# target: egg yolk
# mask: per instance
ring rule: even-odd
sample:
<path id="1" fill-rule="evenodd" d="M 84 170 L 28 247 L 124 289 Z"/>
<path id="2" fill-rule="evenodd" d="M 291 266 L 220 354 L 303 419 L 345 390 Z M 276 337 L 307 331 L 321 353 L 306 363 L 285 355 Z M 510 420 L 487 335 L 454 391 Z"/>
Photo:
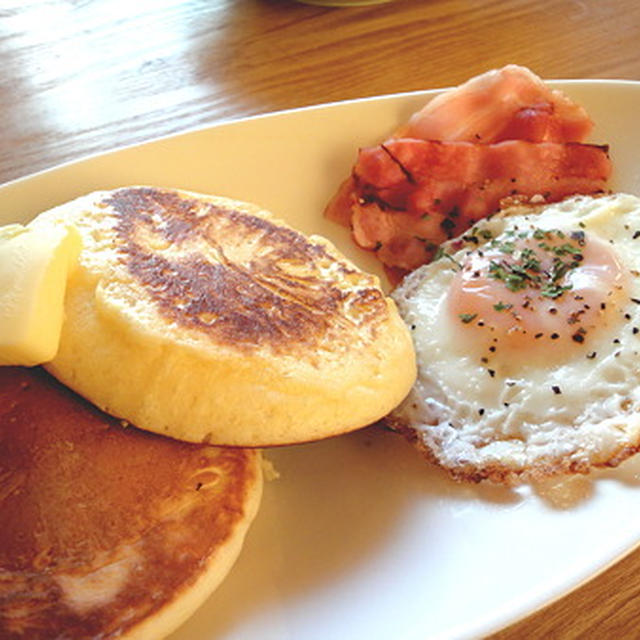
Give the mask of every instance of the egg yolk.
<path id="1" fill-rule="evenodd" d="M 455 275 L 448 296 L 448 309 L 455 327 L 461 329 L 455 333 L 467 337 L 474 347 L 482 351 L 483 363 L 494 357 L 516 361 L 541 359 L 557 361 L 566 359 L 579 350 L 585 349 L 595 336 L 618 317 L 628 275 L 610 245 L 582 231 L 566 232 L 558 230 L 531 229 L 525 232 L 510 231 L 469 254 Z"/>

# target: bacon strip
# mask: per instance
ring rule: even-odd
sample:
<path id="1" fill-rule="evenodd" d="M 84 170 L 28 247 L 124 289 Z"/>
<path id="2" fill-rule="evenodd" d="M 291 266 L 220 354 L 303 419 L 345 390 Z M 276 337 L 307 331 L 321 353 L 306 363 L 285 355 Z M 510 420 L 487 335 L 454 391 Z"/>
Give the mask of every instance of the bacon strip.
<path id="1" fill-rule="evenodd" d="M 551 90 L 542 80 L 528 69 L 517 65 L 508 65 L 500 69 L 490 71 L 475 77 L 457 87 L 439 95 L 412 116 L 407 125 L 401 128 L 394 137 L 412 137 L 422 139 L 452 140 L 491 143 L 511 139 L 520 139 L 535 142 L 551 141 L 555 142 L 584 141 L 592 130 L 593 124 L 584 108 L 570 100 L 566 95 L 557 90 Z"/>
<path id="2" fill-rule="evenodd" d="M 513 64 L 476 77 L 432 100 L 381 146 L 361 150 L 351 176 L 345 180 L 324 211 L 328 218 L 352 228 L 355 241 L 362 247 L 374 250 L 386 266 L 409 270 L 429 261 L 439 243 L 462 232 L 475 221 L 495 211 L 504 199 L 513 195 L 524 198 L 540 194 L 550 202 L 575 194 L 591 194 L 605 190 L 611 167 L 606 147 L 580 144 L 591 131 L 593 124 L 585 110 L 559 91 L 552 90 L 530 70 Z"/>
<path id="3" fill-rule="evenodd" d="M 577 143 L 534 143 L 523 141 L 507 141 L 495 144 L 481 145 L 465 142 L 447 142 L 397 139 L 361 151 L 353 173 L 352 184 L 358 197 L 351 199 L 351 223 L 355 241 L 363 248 L 376 250 L 380 259 L 387 265 L 410 270 L 430 260 L 437 246 L 442 242 L 460 234 L 478 220 L 498 210 L 504 198 L 513 197 L 527 201 L 534 196 L 542 196 L 546 202 L 557 201 L 574 194 L 595 194 L 605 190 L 611 167 L 607 147 Z"/>

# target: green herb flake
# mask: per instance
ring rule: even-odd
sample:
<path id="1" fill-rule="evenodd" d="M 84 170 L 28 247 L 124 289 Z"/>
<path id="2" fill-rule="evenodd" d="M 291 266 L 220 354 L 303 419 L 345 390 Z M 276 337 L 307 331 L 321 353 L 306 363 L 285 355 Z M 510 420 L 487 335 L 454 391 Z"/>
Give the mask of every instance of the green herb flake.
<path id="1" fill-rule="evenodd" d="M 442 258 L 446 258 L 452 262 L 458 269 L 462 269 L 462 264 L 456 260 L 453 256 L 440 246 L 436 251 L 434 257 L 434 261 L 438 260 Z"/>
<path id="2" fill-rule="evenodd" d="M 477 316 L 477 313 L 469 314 L 471 313 L 461 313 L 463 314 L 459 314 L 459 318 L 463 323 L 468 324 L 474 320 Z"/>
<path id="3" fill-rule="evenodd" d="M 522 265 L 525 270 L 534 272 L 539 273 L 541 269 L 541 264 L 539 259 L 533 250 L 529 248 L 524 248 L 521 253 Z"/>
<path id="4" fill-rule="evenodd" d="M 529 247 L 518 250 L 515 243 L 508 239 L 504 242 L 496 239 L 490 245 L 510 258 L 492 260 L 489 264 L 489 277 L 502 281 L 509 291 L 515 292 L 530 288 L 538 290 L 541 296 L 553 299 L 557 298 L 572 288 L 571 284 L 561 284 L 565 276 L 580 265 L 584 258 L 582 248 L 585 244 L 585 233 L 581 231 L 573 231 L 569 234 L 557 229 L 544 230 L 537 227 L 524 234 L 517 234 L 518 239 L 532 238 L 537 240 L 537 249 Z M 542 266 L 543 257 L 538 250 L 542 250 L 552 258 L 551 265 L 543 271 Z M 497 310 L 504 310 L 508 307 L 501 302 L 493 306 Z M 504 235 L 511 239 L 515 234 L 509 230 Z M 558 245 L 558 240 L 564 241 Z"/>
<path id="5" fill-rule="evenodd" d="M 554 299 L 558 298 L 564 293 L 569 290 L 573 287 L 570 285 L 563 286 L 551 283 L 549 283 L 541 288 L 540 293 L 543 297 Z"/>
<path id="6" fill-rule="evenodd" d="M 497 243 L 495 246 L 503 253 L 511 255 L 515 252 L 515 243 L 510 241 L 506 241 L 508 242 Z"/>
<path id="7" fill-rule="evenodd" d="M 491 261 L 489 264 L 489 276 L 495 279 L 503 281 L 507 289 L 514 292 L 522 290 L 528 287 L 532 282 L 536 283 L 538 278 L 531 275 L 520 265 L 516 264 L 510 264 L 506 262 Z"/>
<path id="8" fill-rule="evenodd" d="M 561 245 L 552 248 L 552 252 L 557 256 L 564 256 L 568 254 L 573 255 L 580 255 L 582 252 L 579 247 L 575 247 L 569 243 L 565 243 Z"/>

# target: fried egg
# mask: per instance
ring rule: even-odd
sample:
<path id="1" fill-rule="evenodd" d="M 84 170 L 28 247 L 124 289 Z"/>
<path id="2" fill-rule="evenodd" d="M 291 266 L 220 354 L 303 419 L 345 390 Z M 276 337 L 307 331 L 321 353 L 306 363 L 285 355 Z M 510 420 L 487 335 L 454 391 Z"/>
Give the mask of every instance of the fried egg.
<path id="1" fill-rule="evenodd" d="M 463 236 L 443 245 L 439 259 L 411 273 L 392 294 L 411 331 L 419 365 L 417 381 L 405 401 L 388 417 L 387 424 L 408 436 L 427 456 L 460 480 L 513 482 L 561 473 L 585 473 L 597 466 L 614 466 L 640 449 L 640 198 L 625 194 L 598 197 L 574 197 L 552 205 L 513 207 L 477 224 Z"/>

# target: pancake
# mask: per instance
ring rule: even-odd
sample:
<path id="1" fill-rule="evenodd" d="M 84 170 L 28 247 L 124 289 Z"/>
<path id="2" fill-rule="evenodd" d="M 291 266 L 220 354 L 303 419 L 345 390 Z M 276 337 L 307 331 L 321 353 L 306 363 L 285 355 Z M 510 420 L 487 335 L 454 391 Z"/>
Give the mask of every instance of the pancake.
<path id="1" fill-rule="evenodd" d="M 323 238 L 303 235 L 257 206 L 223 198 L 152 187 L 130 187 L 108 192 L 97 192 L 42 214 L 32 224 L 73 223 L 83 236 L 83 250 L 67 288 L 65 315 L 58 354 L 46 366 L 57 378 L 107 412 L 143 428 L 187 441 L 238 446 L 266 446 L 314 440 L 364 427 L 384 416 L 407 395 L 415 376 L 415 361 L 410 336 L 393 303 L 383 292 L 376 277 L 361 272 Z"/>
<path id="2" fill-rule="evenodd" d="M 54 380 L 41 369 L 0 367 L 0 592 L 0 637 L 7 639 L 80 638 L 163 638 L 183 622 L 221 582 L 234 562 L 259 503 L 263 484 L 258 451 L 183 443 L 122 425 L 116 419 L 106 416 Z"/>

